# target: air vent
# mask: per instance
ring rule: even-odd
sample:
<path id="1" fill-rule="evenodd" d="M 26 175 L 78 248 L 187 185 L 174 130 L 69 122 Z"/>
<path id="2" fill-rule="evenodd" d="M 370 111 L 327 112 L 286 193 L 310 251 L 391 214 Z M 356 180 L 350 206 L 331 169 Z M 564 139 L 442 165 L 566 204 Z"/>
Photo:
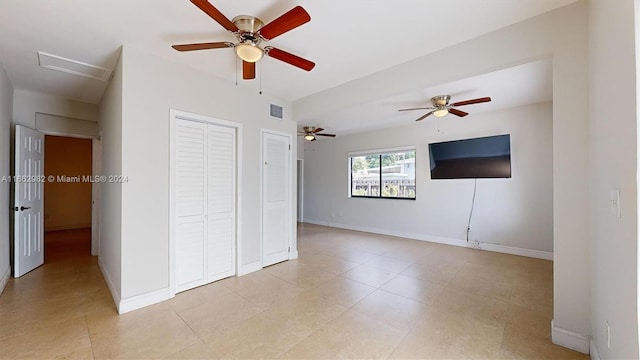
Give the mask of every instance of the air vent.
<path id="1" fill-rule="evenodd" d="M 270 117 L 278 119 L 283 119 L 283 107 L 275 104 L 270 104 Z"/>
<path id="2" fill-rule="evenodd" d="M 107 69 L 73 60 L 49 54 L 42 52 L 38 52 L 39 65 L 45 68 L 85 77 L 106 82 L 111 78 L 112 70 Z"/>

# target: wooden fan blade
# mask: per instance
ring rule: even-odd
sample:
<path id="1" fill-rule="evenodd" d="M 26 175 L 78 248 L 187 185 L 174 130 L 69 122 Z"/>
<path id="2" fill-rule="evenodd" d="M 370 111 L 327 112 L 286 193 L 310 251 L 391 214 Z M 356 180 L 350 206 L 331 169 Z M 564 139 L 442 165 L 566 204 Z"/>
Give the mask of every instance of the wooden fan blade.
<path id="1" fill-rule="evenodd" d="M 492 98 L 488 97 L 482 97 L 484 98 L 480 98 L 463 101 L 454 103 L 450 106 L 461 106 L 473 104 L 486 102 L 490 102 Z"/>
<path id="2" fill-rule="evenodd" d="M 334 134 L 315 134 L 315 136 L 319 136 L 332 137 L 336 137 L 336 135 Z"/>
<path id="3" fill-rule="evenodd" d="M 190 0 L 190 1 L 208 15 L 222 26 L 229 31 L 234 32 L 239 31 L 238 27 L 225 16 L 210 3 L 206 0 Z"/>
<path id="4" fill-rule="evenodd" d="M 463 111 L 458 110 L 458 109 L 451 108 L 448 110 L 449 112 L 450 113 L 460 117 L 463 117 L 468 115 L 468 113 Z"/>
<path id="5" fill-rule="evenodd" d="M 270 40 L 308 22 L 311 20 L 310 15 L 301 6 L 297 6 L 261 28 L 258 32 L 265 40 Z"/>
<path id="6" fill-rule="evenodd" d="M 255 63 L 243 61 L 243 79 L 247 80 L 254 79 L 255 79 L 255 70 L 256 68 Z"/>
<path id="7" fill-rule="evenodd" d="M 313 134 L 314 132 L 314 134 L 324 130 L 323 128 L 315 128 L 312 132 Z"/>
<path id="8" fill-rule="evenodd" d="M 407 111 L 418 110 L 422 110 L 435 109 L 432 107 L 420 107 L 418 108 L 414 108 L 400 109 L 397 111 Z"/>
<path id="9" fill-rule="evenodd" d="M 416 120 L 416 121 L 420 121 L 424 119 L 432 114 L 433 114 L 434 111 L 431 111 L 417 119 Z"/>
<path id="10" fill-rule="evenodd" d="M 307 71 L 311 70 L 315 67 L 315 63 L 282 50 L 276 48 L 270 47 L 265 47 L 265 53 L 269 56 L 287 63 Z"/>
<path id="11" fill-rule="evenodd" d="M 187 51 L 202 50 L 222 48 L 233 47 L 235 44 L 228 42 L 211 42 L 209 43 L 198 43 L 192 44 L 172 45 L 172 49 L 173 48 L 178 51 Z"/>

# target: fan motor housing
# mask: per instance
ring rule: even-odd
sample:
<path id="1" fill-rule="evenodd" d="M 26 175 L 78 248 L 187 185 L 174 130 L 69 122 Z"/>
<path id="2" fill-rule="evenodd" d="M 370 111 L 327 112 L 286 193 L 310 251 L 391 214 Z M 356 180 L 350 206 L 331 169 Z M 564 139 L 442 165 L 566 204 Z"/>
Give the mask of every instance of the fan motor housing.
<path id="1" fill-rule="evenodd" d="M 261 29 L 265 25 L 259 18 L 248 15 L 240 15 L 233 18 L 232 22 L 240 29 L 240 32 L 255 33 Z"/>
<path id="2" fill-rule="evenodd" d="M 451 95 L 438 95 L 440 96 L 435 96 L 431 98 L 432 104 L 436 107 L 440 107 L 447 106 L 449 103 L 451 97 L 449 96 Z"/>

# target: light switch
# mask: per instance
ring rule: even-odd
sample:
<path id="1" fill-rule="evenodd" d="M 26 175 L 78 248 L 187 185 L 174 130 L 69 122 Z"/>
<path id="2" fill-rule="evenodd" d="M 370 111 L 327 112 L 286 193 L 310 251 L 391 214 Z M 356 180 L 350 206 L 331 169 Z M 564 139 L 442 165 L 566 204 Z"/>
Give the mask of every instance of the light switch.
<path id="1" fill-rule="evenodd" d="M 618 189 L 611 189 L 610 192 L 609 201 L 610 205 L 611 213 L 619 218 L 621 217 L 620 202 L 620 190 Z"/>

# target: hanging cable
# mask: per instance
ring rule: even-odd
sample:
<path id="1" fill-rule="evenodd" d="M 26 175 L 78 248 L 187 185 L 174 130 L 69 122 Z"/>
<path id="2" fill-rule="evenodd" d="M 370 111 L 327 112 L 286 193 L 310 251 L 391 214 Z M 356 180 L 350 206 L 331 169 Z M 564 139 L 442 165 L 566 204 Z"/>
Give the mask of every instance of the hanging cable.
<path id="1" fill-rule="evenodd" d="M 468 220 L 467 230 L 466 234 L 466 238 L 467 244 L 469 241 L 470 223 L 471 223 L 473 211 L 474 209 L 475 200 L 477 189 L 477 179 L 478 178 L 474 179 L 474 189 L 472 199 L 470 212 Z"/>

